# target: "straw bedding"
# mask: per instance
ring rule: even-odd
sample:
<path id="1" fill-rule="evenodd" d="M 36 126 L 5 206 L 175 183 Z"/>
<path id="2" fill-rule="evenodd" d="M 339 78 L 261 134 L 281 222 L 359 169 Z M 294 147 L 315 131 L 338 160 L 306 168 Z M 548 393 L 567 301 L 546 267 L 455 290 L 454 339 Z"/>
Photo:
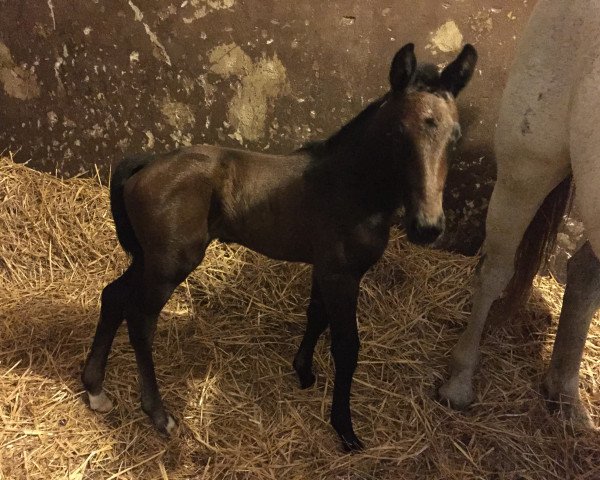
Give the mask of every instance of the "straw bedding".
<path id="1" fill-rule="evenodd" d="M 353 389 L 354 426 L 368 448 L 360 454 L 344 455 L 328 422 L 333 372 L 326 335 L 314 356 L 318 382 L 308 390 L 299 390 L 290 364 L 303 331 L 310 276 L 308 267 L 272 261 L 237 246 L 211 245 L 204 263 L 175 293 L 162 315 L 155 342 L 155 363 L 165 402 L 180 424 L 170 440 L 157 434 L 139 408 L 136 367 L 124 324 L 114 343 L 105 386 L 116 407 L 106 415 L 95 414 L 86 405 L 79 376 L 97 322 L 99 294 L 103 286 L 121 272 L 127 261 L 116 241 L 108 207 L 107 189 L 94 179 L 59 180 L 3 158 L 0 169 L 0 479 L 174 479 L 187 478 L 286 479 L 600 479 L 600 440 L 596 433 L 570 434 L 566 425 L 547 412 L 537 389 L 552 346 L 562 291 L 554 279 L 539 279 L 533 300 L 514 322 L 489 332 L 484 341 L 482 367 L 476 379 L 478 402 L 465 413 L 456 413 L 435 402 L 434 391 L 446 375 L 448 354 L 468 316 L 469 281 L 477 260 L 412 246 L 395 230 L 385 256 L 364 279 L 360 296 L 359 317 L 362 347 Z M 596 318 L 589 337 L 582 372 L 582 397 L 597 421 L 600 414 L 597 381 L 600 377 L 600 328 Z"/>

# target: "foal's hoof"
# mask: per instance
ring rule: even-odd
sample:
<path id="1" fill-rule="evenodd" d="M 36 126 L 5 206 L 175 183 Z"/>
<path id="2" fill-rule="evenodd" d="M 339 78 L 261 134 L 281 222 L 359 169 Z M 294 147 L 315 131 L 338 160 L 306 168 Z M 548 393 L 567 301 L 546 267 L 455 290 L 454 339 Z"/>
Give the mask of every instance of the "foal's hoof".
<path id="1" fill-rule="evenodd" d="M 360 451 L 364 449 L 364 445 L 360 439 L 353 433 L 349 435 L 339 435 L 342 442 L 342 447 L 345 452 L 355 452 Z"/>
<path id="2" fill-rule="evenodd" d="M 113 408 L 113 403 L 107 396 L 103 390 L 98 395 L 94 395 L 87 391 L 90 407 L 91 409 L 100 413 L 105 413 L 109 411 Z"/>
<path id="3" fill-rule="evenodd" d="M 316 378 L 312 371 L 311 367 L 304 362 L 297 356 L 293 362 L 293 367 L 298 377 L 300 384 L 300 389 L 305 389 L 310 387 L 316 382 Z"/>
<path id="4" fill-rule="evenodd" d="M 438 389 L 438 400 L 443 404 L 449 405 L 452 409 L 459 410 L 464 410 L 474 401 L 475 397 L 472 386 L 459 383 L 450 379 Z"/>
<path id="5" fill-rule="evenodd" d="M 342 443 L 342 447 L 345 452 L 353 452 L 362 450 L 364 446 L 360 439 L 355 435 L 352 425 L 350 421 L 336 421 L 336 416 L 332 414 L 331 424 L 338 435 Z"/>
<path id="6" fill-rule="evenodd" d="M 161 415 L 157 415 L 158 418 L 153 418 L 152 420 L 155 427 L 161 434 L 169 438 L 171 434 L 177 426 L 177 424 L 173 417 L 168 413 L 166 413 Z"/>
<path id="7" fill-rule="evenodd" d="M 310 387 L 315 383 L 316 379 L 315 375 L 311 372 L 307 372 L 309 373 L 303 374 L 298 373 L 298 377 L 300 384 L 300 388 L 302 389 L 306 389 Z"/>

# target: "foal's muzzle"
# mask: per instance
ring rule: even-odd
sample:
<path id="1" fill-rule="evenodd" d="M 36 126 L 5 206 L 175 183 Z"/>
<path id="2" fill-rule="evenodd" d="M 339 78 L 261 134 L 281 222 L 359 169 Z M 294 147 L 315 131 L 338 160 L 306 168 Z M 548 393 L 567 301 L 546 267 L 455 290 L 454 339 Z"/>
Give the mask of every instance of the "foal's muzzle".
<path id="1" fill-rule="evenodd" d="M 409 241 L 416 244 L 423 245 L 432 243 L 438 239 L 444 231 L 445 225 L 445 216 L 442 214 L 433 221 L 425 219 L 422 215 L 418 214 L 410 219 L 407 228 L 407 234 Z"/>

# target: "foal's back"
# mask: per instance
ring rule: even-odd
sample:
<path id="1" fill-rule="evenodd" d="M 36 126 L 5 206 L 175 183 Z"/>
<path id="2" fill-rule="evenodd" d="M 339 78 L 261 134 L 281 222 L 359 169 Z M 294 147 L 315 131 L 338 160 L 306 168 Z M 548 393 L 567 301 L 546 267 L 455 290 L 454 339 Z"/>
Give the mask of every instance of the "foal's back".
<path id="1" fill-rule="evenodd" d="M 288 156 L 270 155 L 208 145 L 201 145 L 184 148 L 156 158 L 131 178 L 125 186 L 127 210 L 137 237 L 153 243 L 169 242 L 169 231 L 164 225 L 172 225 L 178 238 L 185 234 L 198 243 L 214 239 L 241 244 L 274 258 L 303 261 L 309 261 L 309 250 L 302 247 L 307 230 L 306 220 L 310 206 L 307 202 L 304 174 L 311 160 L 306 153 L 296 153 Z M 161 231 L 152 231 L 158 225 L 162 226 Z M 153 245 L 147 245 L 145 250 L 152 250 Z M 179 231 L 188 227 L 194 231 Z"/>

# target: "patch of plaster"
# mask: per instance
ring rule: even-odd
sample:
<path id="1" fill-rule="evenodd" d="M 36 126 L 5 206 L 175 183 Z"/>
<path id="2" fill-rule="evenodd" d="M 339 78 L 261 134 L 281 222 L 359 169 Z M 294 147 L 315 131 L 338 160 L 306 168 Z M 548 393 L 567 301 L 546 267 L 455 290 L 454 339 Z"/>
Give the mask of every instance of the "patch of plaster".
<path id="1" fill-rule="evenodd" d="M 65 88 L 63 83 L 60 77 L 60 68 L 65 62 L 63 58 L 62 57 L 58 57 L 56 62 L 54 64 L 55 77 L 57 81 L 57 92 L 59 96 L 64 96 L 65 94 Z"/>
<path id="2" fill-rule="evenodd" d="M 188 96 L 195 89 L 196 85 L 196 83 L 194 79 L 184 75 L 181 75 L 181 84 L 185 91 Z"/>
<path id="3" fill-rule="evenodd" d="M 270 101 L 279 97 L 286 93 L 288 86 L 285 67 L 276 54 L 271 58 L 264 56 L 255 62 L 237 45 L 233 43 L 218 46 L 210 52 L 209 57 L 211 64 L 210 70 L 224 78 L 238 77 L 239 81 L 236 86 L 236 92 L 233 98 L 229 103 L 227 116 L 228 124 L 236 130 L 229 136 L 242 144 L 244 140 L 257 141 L 264 136 L 268 110 Z"/>
<path id="4" fill-rule="evenodd" d="M 217 90 L 215 86 L 210 84 L 207 80 L 206 75 L 200 75 L 198 78 L 198 82 L 203 90 L 204 94 L 204 104 L 209 108 L 215 101 L 215 93 Z"/>
<path id="5" fill-rule="evenodd" d="M 147 138 L 147 142 L 145 146 L 144 147 L 145 150 L 151 150 L 154 148 L 155 144 L 155 138 L 151 130 L 147 130 L 144 132 Z"/>
<path id="6" fill-rule="evenodd" d="M 235 3 L 235 0 L 192 0 L 192 4 L 197 3 L 201 1 L 205 1 L 206 4 L 211 8 L 215 10 L 222 9 L 228 9 L 233 7 Z"/>
<path id="7" fill-rule="evenodd" d="M 169 99 L 164 99 L 161 106 L 161 111 L 164 116 L 167 123 L 177 129 L 184 129 L 193 126 L 195 123 L 195 117 L 190 107 L 184 103 L 173 101 Z"/>
<path id="8" fill-rule="evenodd" d="M 0 42 L 0 81 L 7 95 L 22 100 L 26 100 L 38 97 L 40 94 L 40 87 L 38 83 L 37 78 L 33 70 L 27 70 L 15 64 L 10 51 L 4 43 Z"/>
<path id="9" fill-rule="evenodd" d="M 52 1 L 53 0 L 48 0 L 48 6 L 50 10 L 50 14 L 52 21 L 53 25 L 53 29 L 56 30 L 56 24 L 54 11 L 54 7 Z"/>
<path id="10" fill-rule="evenodd" d="M 88 138 L 99 139 L 105 138 L 106 134 L 105 130 L 97 123 L 90 128 L 85 130 L 84 133 Z"/>
<path id="11" fill-rule="evenodd" d="M 219 75 L 224 78 L 231 76 L 236 76 L 240 77 L 249 74 L 252 70 L 254 66 L 252 60 L 242 49 L 242 48 L 234 43 L 218 45 L 209 52 L 210 71 Z"/>
<path id="12" fill-rule="evenodd" d="M 170 16 L 178 14 L 177 13 L 177 9 L 175 5 L 174 4 L 170 4 L 167 6 L 162 10 L 158 12 L 158 14 L 159 18 L 163 21 L 170 17 Z"/>
<path id="13" fill-rule="evenodd" d="M 184 2 L 184 5 L 191 7 L 193 11 L 190 16 L 183 17 L 183 22 L 189 24 L 206 16 L 213 11 L 231 9 L 235 4 L 235 0 L 192 0 L 188 2 Z"/>
<path id="14" fill-rule="evenodd" d="M 150 40 L 153 45 L 153 56 L 159 60 L 163 61 L 170 66 L 172 65 L 171 60 L 165 48 L 158 38 L 156 34 L 152 31 L 147 23 L 143 22 L 144 15 L 140 8 L 135 5 L 132 0 L 128 0 L 129 5 L 134 13 L 135 20 L 142 23 L 147 34 Z"/>
<path id="15" fill-rule="evenodd" d="M 449 20 L 437 29 L 432 35 L 430 40 L 432 47 L 442 52 L 452 52 L 460 50 L 463 40 L 463 36 L 455 22 L 453 20 Z"/>
<path id="16" fill-rule="evenodd" d="M 58 116 L 54 111 L 50 111 L 48 112 L 47 113 L 47 117 L 49 126 L 52 127 L 57 124 L 58 120 Z"/>
<path id="17" fill-rule="evenodd" d="M 493 28 L 493 21 L 492 17 L 493 9 L 489 10 L 482 10 L 469 17 L 469 23 L 471 30 L 477 34 L 481 34 L 491 32 Z"/>
<path id="18" fill-rule="evenodd" d="M 196 121 L 195 116 L 190 106 L 180 102 L 173 101 L 167 98 L 162 103 L 160 107 L 167 124 L 171 126 L 174 129 L 170 136 L 177 144 L 188 145 L 192 144 L 193 137 L 191 133 L 186 133 L 186 130 L 189 130 L 194 127 Z M 149 139 L 150 144 L 150 137 L 147 135 Z"/>

